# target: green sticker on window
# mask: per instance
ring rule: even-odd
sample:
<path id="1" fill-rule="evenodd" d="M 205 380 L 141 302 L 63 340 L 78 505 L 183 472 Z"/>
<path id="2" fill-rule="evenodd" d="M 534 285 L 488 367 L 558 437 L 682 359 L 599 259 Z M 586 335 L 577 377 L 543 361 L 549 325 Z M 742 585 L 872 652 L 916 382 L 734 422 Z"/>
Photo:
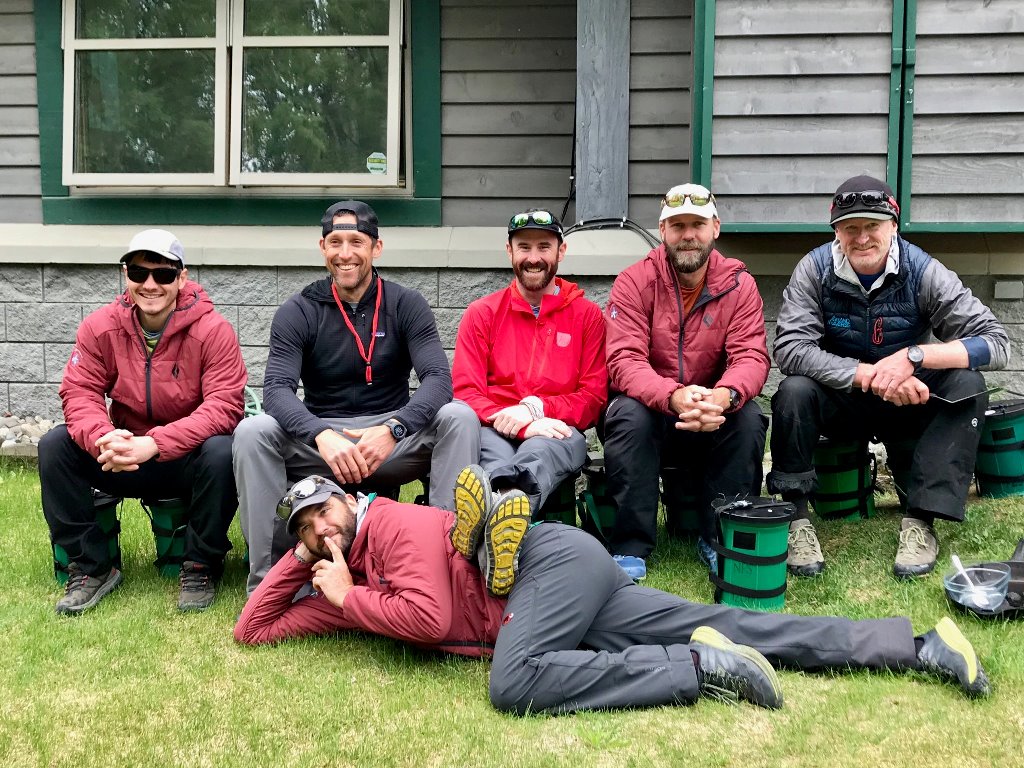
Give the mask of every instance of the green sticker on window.
<path id="1" fill-rule="evenodd" d="M 368 171 L 373 174 L 386 174 L 387 170 L 387 159 L 385 154 L 380 152 L 374 152 L 366 157 L 366 166 Z"/>

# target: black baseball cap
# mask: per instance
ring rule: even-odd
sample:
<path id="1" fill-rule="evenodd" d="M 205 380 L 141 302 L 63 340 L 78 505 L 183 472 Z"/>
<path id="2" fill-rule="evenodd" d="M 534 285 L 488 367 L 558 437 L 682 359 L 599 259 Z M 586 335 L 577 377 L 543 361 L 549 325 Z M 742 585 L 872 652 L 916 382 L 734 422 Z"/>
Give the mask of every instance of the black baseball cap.
<path id="1" fill-rule="evenodd" d="M 514 215 L 510 218 L 508 226 L 508 236 L 510 242 L 515 233 L 525 229 L 537 229 L 554 233 L 561 243 L 563 236 L 563 232 L 561 224 L 557 216 L 547 210 L 534 208 Z"/>
<path id="2" fill-rule="evenodd" d="M 899 224 L 899 207 L 892 188 L 882 180 L 866 175 L 859 175 L 846 180 L 837 188 L 830 207 L 830 225 L 834 227 L 840 221 L 852 218 L 864 218 L 880 220 L 893 220 Z"/>
<path id="3" fill-rule="evenodd" d="M 354 229 L 367 235 L 374 239 L 378 239 L 378 217 L 372 208 L 364 202 L 352 200 L 333 203 L 325 212 L 321 220 L 322 228 L 322 236 L 326 237 L 333 230 L 347 230 Z M 356 224 L 334 224 L 334 218 L 338 215 L 345 213 L 353 214 L 357 220 Z"/>

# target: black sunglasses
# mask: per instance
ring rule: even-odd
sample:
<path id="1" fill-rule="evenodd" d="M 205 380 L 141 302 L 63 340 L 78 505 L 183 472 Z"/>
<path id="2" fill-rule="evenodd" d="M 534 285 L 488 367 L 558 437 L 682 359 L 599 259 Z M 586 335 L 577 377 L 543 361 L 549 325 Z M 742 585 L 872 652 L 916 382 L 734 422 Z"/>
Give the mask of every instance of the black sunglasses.
<path id="1" fill-rule="evenodd" d="M 297 482 L 292 487 L 281 499 L 278 503 L 276 508 L 277 514 L 280 518 L 287 521 L 291 514 L 293 505 L 296 500 L 307 498 L 317 492 L 320 487 L 324 485 L 327 481 L 324 477 L 314 475 Z"/>
<path id="2" fill-rule="evenodd" d="M 160 285 L 167 285 L 175 281 L 182 271 L 180 268 L 168 267 L 147 268 L 139 265 L 126 265 L 126 272 L 127 278 L 132 282 L 141 284 L 146 282 L 151 275 L 155 282 Z"/>
<path id="3" fill-rule="evenodd" d="M 882 190 L 865 190 L 867 191 L 839 193 L 834 196 L 832 206 L 834 208 L 848 208 L 860 201 L 865 205 L 873 207 L 888 207 L 898 213 L 899 207 L 895 199 Z"/>
<path id="4" fill-rule="evenodd" d="M 527 226 L 531 221 L 540 226 L 551 226 L 554 222 L 554 215 L 547 211 L 539 210 L 534 211 L 519 213 L 512 216 L 509 222 L 508 228 L 510 232 Z"/>

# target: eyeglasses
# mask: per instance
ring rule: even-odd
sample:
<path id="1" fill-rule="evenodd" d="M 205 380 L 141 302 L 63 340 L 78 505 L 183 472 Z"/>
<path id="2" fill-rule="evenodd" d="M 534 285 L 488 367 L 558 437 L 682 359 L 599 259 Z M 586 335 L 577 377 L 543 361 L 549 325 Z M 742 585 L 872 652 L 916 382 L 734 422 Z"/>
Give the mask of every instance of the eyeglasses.
<path id="1" fill-rule="evenodd" d="M 314 475 L 297 482 L 292 487 L 281 499 L 278 503 L 277 508 L 277 515 L 282 519 L 287 521 L 291 514 L 293 505 L 296 500 L 307 498 L 315 493 L 328 481 L 323 477 Z"/>
<path id="2" fill-rule="evenodd" d="M 865 205 L 872 207 L 888 207 L 899 213 L 899 207 L 895 199 L 882 190 L 866 190 L 859 192 L 848 192 L 836 194 L 833 199 L 832 208 L 848 208 L 860 201 Z"/>
<path id="3" fill-rule="evenodd" d="M 696 193 L 676 193 L 662 197 L 662 206 L 671 208 L 682 207 L 685 203 L 688 197 L 693 205 L 698 207 L 702 207 L 710 203 L 715 203 L 715 196 L 709 192 L 708 194 Z"/>
<path id="4" fill-rule="evenodd" d="M 554 215 L 547 211 L 534 211 L 515 214 L 509 221 L 508 230 L 512 231 L 527 226 L 531 220 L 537 225 L 546 226 L 551 226 L 554 222 Z"/>
<path id="5" fill-rule="evenodd" d="M 168 267 L 148 268 L 137 265 L 127 265 L 126 270 L 127 279 L 132 282 L 141 284 L 146 282 L 150 275 L 158 285 L 167 285 L 175 281 L 182 271 L 180 268 Z"/>

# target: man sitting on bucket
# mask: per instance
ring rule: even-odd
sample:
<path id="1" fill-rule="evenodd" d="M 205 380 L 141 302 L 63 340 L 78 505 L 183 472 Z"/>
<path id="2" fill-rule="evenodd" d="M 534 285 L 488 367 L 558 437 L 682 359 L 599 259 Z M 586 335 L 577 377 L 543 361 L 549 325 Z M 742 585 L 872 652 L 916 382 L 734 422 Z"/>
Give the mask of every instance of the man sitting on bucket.
<path id="1" fill-rule="evenodd" d="M 807 511 L 807 498 L 817 488 L 812 456 L 821 435 L 842 440 L 880 438 L 889 448 L 890 465 L 895 452 L 913 442 L 905 491 L 907 500 L 893 571 L 897 577 L 908 578 L 929 573 L 934 567 L 938 550 L 934 519 L 962 522 L 988 399 L 981 369 L 1002 369 L 1010 354 L 1007 334 L 989 309 L 944 265 L 898 235 L 900 209 L 889 185 L 871 176 L 858 176 L 841 183 L 831 201 L 830 220 L 836 238 L 810 252 L 798 264 L 785 291 L 778 317 L 773 353 L 784 378 L 772 400 L 771 471 L 767 478 L 768 490 L 797 505 L 797 518 L 791 524 L 788 567 L 793 574 L 810 577 L 821 572 L 825 561 Z"/>
<path id="2" fill-rule="evenodd" d="M 988 695 L 989 682 L 971 645 L 948 617 L 923 636 L 914 637 L 908 618 L 861 620 L 752 612 L 722 605 L 694 604 L 674 595 L 636 585 L 595 538 L 576 528 L 552 522 L 530 526 L 527 496 L 518 491 L 522 516 L 498 517 L 484 470 L 472 466 L 472 473 L 483 478 L 478 494 L 462 494 L 456 512 L 349 494 L 330 480 L 314 475 L 295 484 L 278 505 L 278 513 L 301 542 L 275 565 L 249 599 L 233 632 L 237 641 L 251 645 L 354 628 L 425 647 L 470 656 L 491 655 L 490 700 L 497 709 L 523 714 L 694 703 L 699 696 L 779 708 L 784 700 L 773 665 L 801 669 L 919 669 L 952 680 L 971 696 Z M 489 587 L 507 577 L 508 568 L 514 581 L 507 601 L 490 594 Z M 474 565 L 480 545 L 496 567 L 482 572 Z M 311 579 L 315 592 L 295 599 Z M 467 540 L 458 551 L 452 540 Z"/>

